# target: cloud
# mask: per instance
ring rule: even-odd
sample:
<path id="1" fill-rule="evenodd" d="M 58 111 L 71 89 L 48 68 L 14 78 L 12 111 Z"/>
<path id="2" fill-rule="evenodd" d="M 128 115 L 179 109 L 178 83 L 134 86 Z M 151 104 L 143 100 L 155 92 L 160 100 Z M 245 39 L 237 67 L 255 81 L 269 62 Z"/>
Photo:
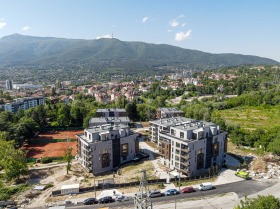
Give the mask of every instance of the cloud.
<path id="1" fill-rule="evenodd" d="M 109 34 L 105 35 L 96 37 L 96 39 L 107 38 L 112 38 L 112 35 Z"/>
<path id="2" fill-rule="evenodd" d="M 148 21 L 148 17 L 144 17 L 142 20 L 143 23 L 146 23 Z"/>
<path id="3" fill-rule="evenodd" d="M 168 33 L 173 31 L 170 29 L 166 31 L 168 32 Z"/>
<path id="4" fill-rule="evenodd" d="M 172 27 L 177 27 L 179 25 L 179 21 L 178 23 L 176 19 L 172 19 L 174 20 L 169 21 L 169 25 Z"/>
<path id="5" fill-rule="evenodd" d="M 0 19 L 0 29 L 3 29 L 7 24 L 5 21 L 4 23 L 4 19 Z"/>
<path id="6" fill-rule="evenodd" d="M 183 27 L 184 27 L 188 24 L 185 22 L 180 25 Z"/>
<path id="7" fill-rule="evenodd" d="M 177 18 L 181 18 L 186 17 L 182 14 L 178 16 L 177 17 Z"/>
<path id="8" fill-rule="evenodd" d="M 22 27 L 23 32 L 24 31 L 27 31 L 31 29 L 31 27 L 29 26 L 26 26 Z"/>
<path id="9" fill-rule="evenodd" d="M 182 41 L 187 39 L 190 38 L 191 34 L 191 32 L 193 31 L 189 30 L 185 32 L 179 32 L 175 34 L 175 41 Z"/>

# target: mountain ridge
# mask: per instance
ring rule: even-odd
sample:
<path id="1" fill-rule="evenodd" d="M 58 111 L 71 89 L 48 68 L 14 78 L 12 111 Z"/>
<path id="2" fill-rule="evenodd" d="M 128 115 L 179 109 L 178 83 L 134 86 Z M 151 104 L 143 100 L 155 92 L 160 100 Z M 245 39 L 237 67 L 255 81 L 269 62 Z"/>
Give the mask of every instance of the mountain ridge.
<path id="1" fill-rule="evenodd" d="M 161 44 L 147 43 L 138 41 L 128 42 L 113 38 L 114 39 L 73 39 L 49 37 L 45 37 L 27 36 L 19 34 L 14 34 L 0 38 L 0 66 L 4 67 L 7 66 L 11 67 L 16 66 L 49 66 L 58 64 L 63 66 L 75 65 L 96 66 L 125 68 L 134 65 L 139 65 L 139 68 L 153 68 L 163 66 L 185 67 L 197 70 L 244 65 L 279 64 L 278 62 L 272 59 L 250 55 L 246 55 L 230 53 L 225 53 L 217 54 L 195 50 L 182 48 L 166 44 Z"/>

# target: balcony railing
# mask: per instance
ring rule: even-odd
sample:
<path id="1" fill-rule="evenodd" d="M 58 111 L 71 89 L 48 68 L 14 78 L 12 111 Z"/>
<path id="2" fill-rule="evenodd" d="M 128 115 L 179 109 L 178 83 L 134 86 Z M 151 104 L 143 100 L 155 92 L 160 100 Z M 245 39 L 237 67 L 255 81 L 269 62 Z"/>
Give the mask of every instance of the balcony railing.
<path id="1" fill-rule="evenodd" d="M 181 152 L 189 153 L 190 151 L 190 149 L 189 148 L 185 149 L 181 148 Z"/>
<path id="2" fill-rule="evenodd" d="M 190 156 L 188 155 L 181 155 L 181 158 L 188 160 L 190 159 Z"/>
<path id="3" fill-rule="evenodd" d="M 190 165 L 189 162 L 185 161 L 181 161 L 181 163 L 180 161 L 181 165 L 183 165 L 187 167 L 191 166 Z"/>

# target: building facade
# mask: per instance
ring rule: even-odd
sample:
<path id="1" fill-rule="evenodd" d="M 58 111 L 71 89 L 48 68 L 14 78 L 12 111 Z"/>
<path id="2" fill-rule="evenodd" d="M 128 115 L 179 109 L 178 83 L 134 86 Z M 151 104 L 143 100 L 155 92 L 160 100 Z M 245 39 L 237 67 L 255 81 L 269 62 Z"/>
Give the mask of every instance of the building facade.
<path id="1" fill-rule="evenodd" d="M 107 109 L 99 109 L 96 111 L 97 117 L 116 117 L 114 118 L 121 117 L 127 117 L 128 115 L 125 109 L 115 108 L 109 108 Z"/>
<path id="2" fill-rule="evenodd" d="M 11 80 L 6 80 L 6 89 L 8 90 L 12 90 L 13 88 L 13 81 Z"/>
<path id="3" fill-rule="evenodd" d="M 131 132 L 129 126 L 121 124 L 115 125 L 106 124 L 89 128 L 84 130 L 84 134 L 77 134 L 77 155 L 78 161 L 87 171 L 92 173 L 97 174 L 116 169 L 121 165 L 126 162 L 131 161 L 138 155 L 139 149 L 138 134 Z"/>
<path id="4" fill-rule="evenodd" d="M 153 123 L 158 125 L 158 144 L 161 163 L 168 167 L 171 170 L 175 170 L 187 176 L 196 176 L 202 174 L 212 167 L 221 166 L 224 162 L 224 155 L 227 150 L 227 136 L 226 132 L 221 131 L 216 124 L 208 122 L 178 117 L 180 118 L 174 118 L 155 121 Z"/>
<path id="5" fill-rule="evenodd" d="M 179 116 L 184 117 L 185 115 L 186 114 L 182 111 L 176 108 L 158 108 L 157 113 L 157 117 L 158 119 L 163 118 L 168 118 L 177 117 L 181 117 Z"/>
<path id="6" fill-rule="evenodd" d="M 35 107 L 39 105 L 43 105 L 45 104 L 45 100 L 44 97 L 25 97 L 27 98 L 23 98 L 15 99 L 14 102 L 10 103 L 3 104 L 0 108 L 7 111 L 14 112 L 14 113 L 18 111 L 19 107 L 20 108 L 24 110 L 29 110 L 27 109 Z"/>

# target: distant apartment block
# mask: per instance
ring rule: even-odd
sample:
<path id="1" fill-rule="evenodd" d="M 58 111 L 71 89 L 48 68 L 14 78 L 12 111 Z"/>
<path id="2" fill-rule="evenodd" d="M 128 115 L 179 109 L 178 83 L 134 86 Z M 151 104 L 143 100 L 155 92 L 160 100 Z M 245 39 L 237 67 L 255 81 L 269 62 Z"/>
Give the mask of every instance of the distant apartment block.
<path id="1" fill-rule="evenodd" d="M 106 124 L 85 129 L 83 134 L 77 134 L 77 155 L 78 161 L 87 171 L 92 173 L 97 174 L 116 169 L 121 165 L 126 162 L 133 160 L 137 155 L 139 151 L 139 143 L 137 138 L 138 134 L 131 132 L 129 126 L 121 124 L 115 125 Z"/>
<path id="2" fill-rule="evenodd" d="M 127 117 L 128 115 L 125 109 L 115 108 L 109 108 L 107 109 L 99 109 L 96 111 L 97 117 L 112 117 L 116 118 L 121 117 Z"/>
<path id="3" fill-rule="evenodd" d="M 221 165 L 224 163 L 224 154 L 227 150 L 227 136 L 226 132 L 221 131 L 217 125 L 213 123 L 180 117 L 169 118 L 151 121 L 151 124 L 157 128 L 157 141 L 159 149 L 160 158 L 160 162 L 166 166 L 171 170 L 176 170 L 188 176 L 195 176 L 201 174 L 211 167 Z"/>
<path id="4" fill-rule="evenodd" d="M 166 118 L 177 117 L 181 116 L 184 117 L 185 115 L 186 114 L 182 111 L 176 108 L 158 108 L 157 112 L 157 116 L 158 120 L 160 118 Z"/>
<path id="5" fill-rule="evenodd" d="M 27 98 L 23 98 L 15 99 L 14 102 L 10 103 L 8 103 L 1 105 L 0 106 L 1 109 L 4 110 L 16 113 L 20 107 L 22 109 L 24 110 L 27 110 L 31 108 L 36 107 L 38 105 L 44 105 L 45 103 L 44 97 L 25 97 Z"/>
<path id="6" fill-rule="evenodd" d="M 13 88 L 13 81 L 11 80 L 6 80 L 6 89 L 8 90 L 12 90 Z"/>

